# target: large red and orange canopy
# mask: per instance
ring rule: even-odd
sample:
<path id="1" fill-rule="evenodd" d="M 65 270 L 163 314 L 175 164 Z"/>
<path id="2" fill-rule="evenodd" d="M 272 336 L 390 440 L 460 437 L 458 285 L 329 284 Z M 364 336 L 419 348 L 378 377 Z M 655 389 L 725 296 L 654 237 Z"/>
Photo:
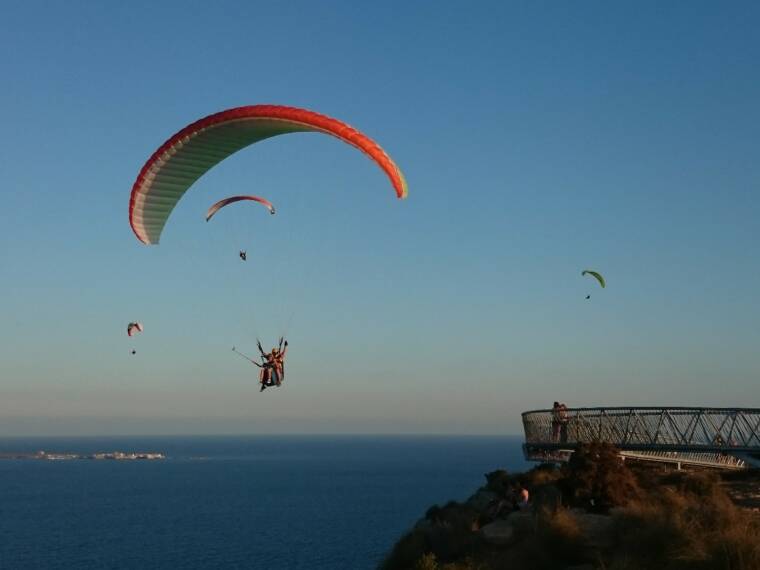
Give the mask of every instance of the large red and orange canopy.
<path id="1" fill-rule="evenodd" d="M 129 219 L 131 227 L 139 240 L 146 244 L 157 244 L 163 229 L 172 211 L 185 192 L 206 172 L 224 159 L 245 147 L 262 140 L 284 134 L 298 132 L 319 132 L 333 136 L 359 149 L 371 158 L 387 175 L 398 197 L 405 198 L 407 194 L 407 184 L 400 170 L 384 150 L 370 138 L 341 121 L 308 110 L 278 105 L 255 105 L 235 108 L 213 114 L 188 125 L 170 138 L 154 152 L 142 168 L 132 188 L 129 205 Z"/>

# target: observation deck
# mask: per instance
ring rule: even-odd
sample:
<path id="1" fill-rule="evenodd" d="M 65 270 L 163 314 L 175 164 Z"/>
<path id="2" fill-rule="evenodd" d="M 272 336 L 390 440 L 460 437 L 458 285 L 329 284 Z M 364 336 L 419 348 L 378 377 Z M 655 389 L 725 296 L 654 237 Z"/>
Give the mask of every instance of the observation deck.
<path id="1" fill-rule="evenodd" d="M 760 408 L 648 407 L 595 407 L 591 408 L 568 408 L 559 414 L 551 409 L 528 411 L 522 414 L 525 437 L 523 448 L 526 459 L 534 461 L 555 462 L 567 461 L 578 444 L 597 442 L 610 443 L 619 449 L 623 457 L 683 465 L 692 465 L 728 469 L 740 469 L 752 466 L 760 467 Z"/>

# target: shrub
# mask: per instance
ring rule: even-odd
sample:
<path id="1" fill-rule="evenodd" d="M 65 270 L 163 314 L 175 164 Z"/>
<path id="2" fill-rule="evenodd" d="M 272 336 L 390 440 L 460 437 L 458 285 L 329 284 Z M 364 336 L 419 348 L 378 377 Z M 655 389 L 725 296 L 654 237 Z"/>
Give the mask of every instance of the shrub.
<path id="1" fill-rule="evenodd" d="M 537 521 L 537 535 L 543 551 L 549 555 L 551 559 L 566 565 L 583 561 L 584 555 L 584 538 L 580 527 L 576 518 L 567 509 L 560 509 L 553 513 L 539 513 Z"/>
<path id="2" fill-rule="evenodd" d="M 487 489 L 502 496 L 506 494 L 512 484 L 512 479 L 506 471 L 501 469 L 484 474 L 487 482 L 486 487 Z"/>
<path id="3" fill-rule="evenodd" d="M 521 478 L 521 480 L 525 486 L 531 489 L 535 488 L 539 486 L 554 483 L 562 477 L 562 472 L 554 464 L 541 464 L 524 474 Z"/>
<path id="4" fill-rule="evenodd" d="M 611 507 L 625 505 L 642 495 L 635 477 L 620 457 L 616 448 L 610 444 L 600 443 L 593 443 L 585 445 L 580 445 L 572 455 L 570 460 L 563 468 L 563 477 L 560 483 L 570 502 L 591 510 L 606 511 Z"/>
<path id="5" fill-rule="evenodd" d="M 420 557 L 414 567 L 414 570 L 438 570 L 439 568 L 435 554 L 431 553 L 427 553 Z"/>

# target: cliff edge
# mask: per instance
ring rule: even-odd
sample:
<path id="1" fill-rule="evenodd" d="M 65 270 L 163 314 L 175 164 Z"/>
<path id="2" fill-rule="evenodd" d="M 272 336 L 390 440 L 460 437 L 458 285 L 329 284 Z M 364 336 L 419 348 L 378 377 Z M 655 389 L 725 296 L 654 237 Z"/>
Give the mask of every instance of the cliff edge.
<path id="1" fill-rule="evenodd" d="M 724 474 L 713 471 L 676 471 L 665 466 L 623 462 L 612 445 L 592 444 L 579 449 L 564 467 L 542 466 L 522 474 L 509 474 L 501 470 L 486 474 L 486 483 L 466 501 L 431 507 L 409 532 L 403 535 L 380 566 L 380 570 L 505 570 L 509 569 L 584 570 L 694 569 L 727 570 L 760 570 L 760 469 Z"/>

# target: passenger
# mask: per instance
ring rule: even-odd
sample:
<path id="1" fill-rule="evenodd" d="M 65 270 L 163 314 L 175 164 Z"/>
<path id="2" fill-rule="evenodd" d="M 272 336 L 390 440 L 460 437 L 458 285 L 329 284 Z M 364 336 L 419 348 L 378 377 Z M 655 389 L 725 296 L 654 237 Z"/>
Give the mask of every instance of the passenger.
<path id="1" fill-rule="evenodd" d="M 269 353 L 264 352 L 259 340 L 257 344 L 262 360 L 260 379 L 262 386 L 261 391 L 268 387 L 281 385 L 284 378 L 284 359 L 287 351 L 288 342 L 281 337 L 278 347 L 273 348 Z"/>
<path id="2" fill-rule="evenodd" d="M 272 348 L 272 356 L 274 364 L 274 377 L 276 383 L 279 387 L 284 379 L 284 360 L 287 352 L 288 342 L 281 337 L 280 339 L 279 348 Z"/>
<path id="3" fill-rule="evenodd" d="M 261 367 L 260 377 L 260 381 L 262 385 L 260 391 L 263 391 L 267 387 L 271 387 L 276 385 L 280 385 L 276 382 L 274 375 L 275 375 L 275 364 L 271 361 L 265 361 Z"/>

